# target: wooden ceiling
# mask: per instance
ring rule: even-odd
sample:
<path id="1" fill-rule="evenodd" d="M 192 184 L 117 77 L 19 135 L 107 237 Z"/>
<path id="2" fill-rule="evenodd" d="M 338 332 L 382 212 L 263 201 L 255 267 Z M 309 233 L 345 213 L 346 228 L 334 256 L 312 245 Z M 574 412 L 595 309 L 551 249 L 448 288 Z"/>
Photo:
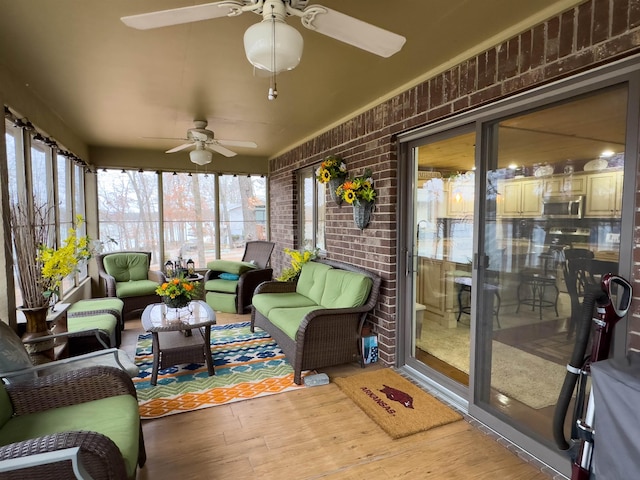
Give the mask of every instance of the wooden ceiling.
<path id="1" fill-rule="evenodd" d="M 504 120 L 498 124 L 498 146 L 497 165 L 491 169 L 505 168 L 511 164 L 531 166 L 537 163 L 563 164 L 570 159 L 578 166 L 600 156 L 603 151 L 610 150 L 619 153 L 624 151 L 626 126 L 627 86 L 618 86 L 593 94 Z M 418 151 L 418 165 L 421 170 L 466 171 L 473 169 L 476 137 L 474 132 L 423 145 Z"/>

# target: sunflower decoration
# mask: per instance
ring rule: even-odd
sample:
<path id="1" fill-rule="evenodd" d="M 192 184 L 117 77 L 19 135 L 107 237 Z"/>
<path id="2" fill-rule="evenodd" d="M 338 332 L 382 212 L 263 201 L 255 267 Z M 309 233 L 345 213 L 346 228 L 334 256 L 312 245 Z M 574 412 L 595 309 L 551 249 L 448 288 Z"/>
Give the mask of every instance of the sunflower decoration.
<path id="1" fill-rule="evenodd" d="M 324 183 L 328 183 L 333 179 L 341 179 L 347 177 L 347 168 L 343 160 L 339 156 L 333 155 L 328 155 L 322 162 L 316 171 L 316 177 L 319 182 Z"/>
<path id="2" fill-rule="evenodd" d="M 373 187 L 372 170 L 367 169 L 362 176 L 357 177 L 345 180 L 337 189 L 337 194 L 349 204 L 358 204 L 361 202 L 374 202 L 376 198 L 377 194 Z"/>

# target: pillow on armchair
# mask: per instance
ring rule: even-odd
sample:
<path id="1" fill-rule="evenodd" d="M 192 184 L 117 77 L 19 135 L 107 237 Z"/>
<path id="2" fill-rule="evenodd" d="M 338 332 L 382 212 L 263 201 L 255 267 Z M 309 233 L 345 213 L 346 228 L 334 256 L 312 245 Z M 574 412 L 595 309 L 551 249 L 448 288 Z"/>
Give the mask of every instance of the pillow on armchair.
<path id="1" fill-rule="evenodd" d="M 215 260 L 207 263 L 207 267 L 209 270 L 222 272 L 237 275 L 241 275 L 247 271 L 256 268 L 255 264 L 251 262 L 234 261 L 224 260 Z"/>
<path id="2" fill-rule="evenodd" d="M 141 253 L 117 253 L 103 257 L 104 268 L 107 273 L 115 278 L 116 282 L 122 282 L 144 280 L 148 279 L 149 264 L 148 255 Z"/>

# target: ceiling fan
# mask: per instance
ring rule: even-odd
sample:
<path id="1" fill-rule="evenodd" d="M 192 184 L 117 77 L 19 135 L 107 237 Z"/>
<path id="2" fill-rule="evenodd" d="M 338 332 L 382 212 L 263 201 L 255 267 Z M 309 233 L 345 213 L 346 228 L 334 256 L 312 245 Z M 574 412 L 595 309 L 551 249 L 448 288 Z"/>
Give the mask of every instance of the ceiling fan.
<path id="1" fill-rule="evenodd" d="M 248 141 L 224 140 L 219 140 L 214 138 L 214 132 L 205 128 L 209 123 L 205 120 L 194 120 L 194 128 L 187 130 L 187 137 L 188 143 L 184 143 L 165 152 L 166 153 L 175 153 L 194 146 L 197 148 L 190 152 L 190 158 L 192 162 L 199 165 L 203 165 L 211 162 L 213 152 L 219 153 L 227 157 L 232 157 L 238 154 L 225 146 L 233 147 L 256 148 L 258 144 Z"/>
<path id="2" fill-rule="evenodd" d="M 123 17 L 121 19 L 126 25 L 138 29 L 149 29 L 228 16 L 237 16 L 245 12 L 252 12 L 263 16 L 262 22 L 252 25 L 244 34 L 245 51 L 248 59 L 256 68 L 275 73 L 295 68 L 298 64 L 302 53 L 303 39 L 298 31 L 284 22 L 287 16 L 299 16 L 304 27 L 369 52 L 386 58 L 398 52 L 406 41 L 405 37 L 320 5 L 307 6 L 308 0 L 225 0 L 216 2 Z"/>

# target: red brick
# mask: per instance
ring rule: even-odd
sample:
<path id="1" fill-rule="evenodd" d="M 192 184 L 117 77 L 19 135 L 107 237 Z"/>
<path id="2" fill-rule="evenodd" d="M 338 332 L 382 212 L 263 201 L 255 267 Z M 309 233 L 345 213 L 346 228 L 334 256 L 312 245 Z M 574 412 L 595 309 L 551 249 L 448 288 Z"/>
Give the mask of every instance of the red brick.
<path id="1" fill-rule="evenodd" d="M 579 51 L 592 45 L 591 35 L 592 29 L 592 11 L 593 13 L 592 1 L 589 1 L 578 6 L 576 37 L 576 49 Z"/>
<path id="2" fill-rule="evenodd" d="M 555 17 L 548 20 L 546 24 L 545 60 L 548 63 L 557 60 L 558 57 L 559 47 L 560 21 L 558 17 Z"/>
<path id="3" fill-rule="evenodd" d="M 519 73 L 523 73 L 530 69 L 531 65 L 532 39 L 532 31 L 528 30 L 520 35 L 520 40 L 519 44 L 520 48 L 519 59 Z"/>
<path id="4" fill-rule="evenodd" d="M 612 0 L 612 8 L 611 31 L 611 35 L 614 36 L 618 35 L 622 33 L 627 29 L 629 16 L 629 0 Z M 632 3 L 637 4 L 639 3 L 635 0 Z"/>
<path id="5" fill-rule="evenodd" d="M 574 30 L 575 22 L 574 24 L 575 10 L 570 10 L 570 11 L 563 13 L 561 17 L 559 47 L 559 57 L 561 58 L 571 54 L 574 50 L 574 44 L 575 34 Z"/>
<path id="6" fill-rule="evenodd" d="M 430 108 L 435 108 L 442 105 L 443 99 L 443 79 L 442 75 L 438 75 L 430 80 L 429 81 L 429 104 Z"/>
<path id="7" fill-rule="evenodd" d="M 632 29 L 640 26 L 640 2 L 632 0 L 629 5 L 628 21 L 629 29 Z"/>
<path id="8" fill-rule="evenodd" d="M 594 2 L 592 33 L 592 41 L 594 45 L 605 40 L 607 37 L 609 32 L 610 16 L 610 9 L 609 0 L 600 0 Z"/>
<path id="9" fill-rule="evenodd" d="M 544 64 L 545 54 L 545 28 L 544 23 L 533 28 L 532 33 L 532 42 L 531 53 L 530 68 L 536 68 Z"/>
<path id="10" fill-rule="evenodd" d="M 477 57 L 478 62 L 477 71 L 477 88 L 482 89 L 494 84 L 496 80 L 496 71 L 497 53 L 496 48 L 492 48 Z"/>

